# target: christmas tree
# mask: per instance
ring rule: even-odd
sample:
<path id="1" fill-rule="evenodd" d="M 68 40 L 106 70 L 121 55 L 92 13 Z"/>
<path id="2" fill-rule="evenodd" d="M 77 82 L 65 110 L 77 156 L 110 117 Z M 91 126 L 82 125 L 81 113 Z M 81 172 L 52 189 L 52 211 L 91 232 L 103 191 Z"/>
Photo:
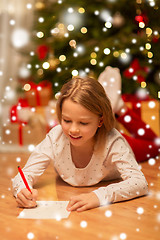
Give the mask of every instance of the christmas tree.
<path id="1" fill-rule="evenodd" d="M 48 1 L 37 0 L 35 6 L 31 47 L 22 52 L 29 56 L 27 66 L 30 73 L 29 80 L 38 83 L 44 80 L 49 80 L 52 84 L 54 94 L 56 94 L 67 80 L 76 75 L 83 76 L 88 75 L 97 78 L 107 65 L 120 68 L 122 78 L 122 89 L 123 93 L 127 93 L 134 94 L 141 89 L 154 98 L 158 98 L 157 94 L 160 88 L 159 48 L 160 38 L 160 14 L 159 1 L 153 0 L 124 0 L 120 1 L 116 0 L 75 0 L 59 0 L 55 1 L 47 0 Z M 23 78 L 23 74 L 19 77 Z"/>

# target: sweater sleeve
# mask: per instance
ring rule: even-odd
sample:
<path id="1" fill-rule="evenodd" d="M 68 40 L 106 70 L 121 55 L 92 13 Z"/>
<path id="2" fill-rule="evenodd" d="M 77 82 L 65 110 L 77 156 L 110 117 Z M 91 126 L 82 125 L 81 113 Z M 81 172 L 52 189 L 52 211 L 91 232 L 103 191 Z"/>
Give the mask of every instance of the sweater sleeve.
<path id="1" fill-rule="evenodd" d="M 36 182 L 39 177 L 40 176 L 41 176 L 49 164 L 51 159 L 55 158 L 54 157 L 52 149 L 52 145 L 50 135 L 48 134 L 44 140 L 39 144 L 36 147 L 34 151 L 30 156 L 26 164 L 23 169 L 23 172 L 25 176 L 30 187 L 31 188 L 33 188 L 33 186 Z M 26 186 L 24 184 L 19 173 L 12 179 L 13 194 L 16 198 L 17 197 L 17 193 L 23 188 Z"/>
<path id="2" fill-rule="evenodd" d="M 124 138 L 122 138 L 124 137 L 116 139 L 117 140 L 111 144 L 110 148 L 109 153 L 104 163 L 107 167 L 107 164 L 111 164 L 111 168 L 114 169 L 119 172 L 120 176 L 122 180 L 121 181 L 117 183 L 109 184 L 108 186 L 99 188 L 93 192 L 97 195 L 99 199 L 101 207 L 102 206 L 109 204 L 107 203 L 111 203 L 132 199 L 141 196 L 146 195 L 148 192 L 148 185 L 146 180 L 136 161 L 133 153 L 130 147 Z"/>

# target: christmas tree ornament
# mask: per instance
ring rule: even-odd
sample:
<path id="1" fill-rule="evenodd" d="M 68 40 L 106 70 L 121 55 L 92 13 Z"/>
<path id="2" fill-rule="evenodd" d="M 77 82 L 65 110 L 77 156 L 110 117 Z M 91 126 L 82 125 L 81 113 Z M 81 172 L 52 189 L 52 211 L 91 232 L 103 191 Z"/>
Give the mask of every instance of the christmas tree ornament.
<path id="1" fill-rule="evenodd" d="M 55 57 L 54 52 L 55 51 L 50 51 L 48 55 L 48 57 L 47 62 L 49 66 L 48 69 L 51 70 L 55 70 L 59 64 L 60 62 L 60 60 Z"/>
<path id="2" fill-rule="evenodd" d="M 49 64 L 50 64 L 50 68 L 51 70 L 55 70 L 59 64 L 61 62 L 59 60 L 52 55 L 51 55 L 48 60 Z"/>
<path id="3" fill-rule="evenodd" d="M 46 45 L 41 45 L 37 47 L 37 54 L 39 59 L 41 60 L 45 59 L 49 51 L 49 47 Z"/>
<path id="4" fill-rule="evenodd" d="M 148 25 L 148 18 L 146 14 L 145 13 L 141 13 L 143 14 L 137 15 L 135 16 L 135 20 L 139 27 L 140 23 L 142 23 L 144 24 L 144 26 Z"/>
<path id="5" fill-rule="evenodd" d="M 140 66 L 139 60 L 138 59 L 134 59 L 128 69 L 126 69 L 123 73 L 125 77 L 130 78 L 134 77 L 135 75 L 137 76 L 136 80 L 140 83 L 145 81 L 145 79 L 147 76 L 149 72 L 149 68 L 148 67 L 144 67 Z"/>
<path id="6" fill-rule="evenodd" d="M 123 16 L 122 16 L 120 12 L 116 12 L 113 17 L 112 19 L 112 23 L 114 27 L 119 28 L 123 26 L 125 22 L 125 20 Z"/>
<path id="7" fill-rule="evenodd" d="M 45 3 L 43 1 L 39 1 L 35 3 L 35 7 L 37 10 L 41 10 L 45 8 Z"/>
<path id="8" fill-rule="evenodd" d="M 72 48 L 76 48 L 76 41 L 75 40 L 71 40 L 70 39 L 69 44 Z"/>
<path id="9" fill-rule="evenodd" d="M 37 70 L 37 76 L 41 77 L 41 79 L 44 75 L 44 73 L 43 68 L 42 70 L 41 68 Z"/>
<path id="10" fill-rule="evenodd" d="M 68 33 L 67 28 L 64 24 L 59 22 L 60 23 L 57 23 L 53 29 L 50 30 L 52 31 L 50 31 L 52 35 L 53 36 L 59 38 L 63 38 L 65 35 L 66 34 Z"/>

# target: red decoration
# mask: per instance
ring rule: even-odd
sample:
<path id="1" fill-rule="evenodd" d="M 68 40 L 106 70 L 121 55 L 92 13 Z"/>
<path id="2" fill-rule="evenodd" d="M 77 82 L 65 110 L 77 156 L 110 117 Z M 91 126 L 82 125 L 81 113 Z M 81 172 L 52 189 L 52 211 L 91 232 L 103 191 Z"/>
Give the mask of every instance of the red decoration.
<path id="1" fill-rule="evenodd" d="M 21 124 L 19 124 L 19 143 L 22 147 L 23 143 L 22 132 L 23 125 Z"/>
<path id="2" fill-rule="evenodd" d="M 155 44 L 156 43 L 159 41 L 159 36 L 154 36 L 152 40 Z"/>
<path id="3" fill-rule="evenodd" d="M 41 60 L 45 59 L 48 53 L 49 49 L 49 47 L 45 45 L 40 45 L 37 49 L 37 53 L 40 60 Z"/>
<path id="4" fill-rule="evenodd" d="M 146 25 L 148 24 L 148 18 L 146 14 L 143 14 L 135 16 L 135 21 L 139 23 L 142 22 Z"/>
<path id="5" fill-rule="evenodd" d="M 143 101 L 147 101 L 151 100 L 150 96 L 147 95 L 143 100 L 138 98 L 136 95 L 128 94 L 123 94 L 122 97 L 124 101 L 124 102 L 128 102 L 131 103 L 132 107 L 132 111 L 133 109 L 135 113 L 141 116 L 141 102 Z"/>
<path id="6" fill-rule="evenodd" d="M 139 15 L 135 17 L 135 20 L 138 22 L 143 22 L 143 17 Z"/>
<path id="7" fill-rule="evenodd" d="M 146 80 L 145 79 L 145 78 L 149 71 L 149 68 L 147 67 L 141 67 L 139 63 L 139 60 L 138 59 L 134 59 L 128 69 L 126 69 L 123 73 L 126 78 L 130 78 L 134 76 L 135 74 L 137 77 L 137 81 L 140 83 Z"/>

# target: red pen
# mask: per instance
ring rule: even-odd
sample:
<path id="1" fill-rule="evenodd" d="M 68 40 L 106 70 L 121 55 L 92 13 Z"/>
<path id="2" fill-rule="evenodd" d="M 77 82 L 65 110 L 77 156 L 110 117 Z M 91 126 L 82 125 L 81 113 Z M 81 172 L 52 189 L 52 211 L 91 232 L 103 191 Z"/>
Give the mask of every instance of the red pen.
<path id="1" fill-rule="evenodd" d="M 32 193 L 32 192 L 28 184 L 23 172 L 21 168 L 19 167 L 21 166 L 18 166 L 18 170 L 26 187 L 31 193 Z"/>

